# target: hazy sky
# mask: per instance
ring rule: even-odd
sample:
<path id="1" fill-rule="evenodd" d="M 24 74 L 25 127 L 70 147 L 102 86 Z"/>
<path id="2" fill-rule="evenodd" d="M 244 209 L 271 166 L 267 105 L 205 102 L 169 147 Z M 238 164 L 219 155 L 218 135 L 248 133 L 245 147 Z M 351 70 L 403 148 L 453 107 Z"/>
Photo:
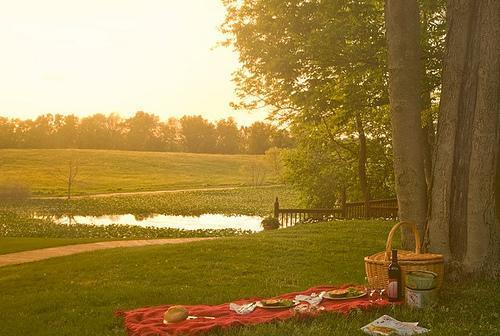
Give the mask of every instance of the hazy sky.
<path id="1" fill-rule="evenodd" d="M 234 97 L 231 73 L 238 67 L 237 54 L 226 48 L 213 48 L 222 37 L 217 28 L 224 18 L 224 9 L 219 0 L 0 0 L 0 116 L 31 118 L 43 113 L 55 113 L 85 115 L 100 112 L 104 113 L 117 112 L 124 116 L 129 116 L 139 110 L 155 113 L 163 119 L 186 114 L 201 114 L 206 118 L 213 120 L 233 115 L 238 122 L 247 124 L 258 119 L 263 119 L 265 115 L 231 110 L 229 103 Z"/>

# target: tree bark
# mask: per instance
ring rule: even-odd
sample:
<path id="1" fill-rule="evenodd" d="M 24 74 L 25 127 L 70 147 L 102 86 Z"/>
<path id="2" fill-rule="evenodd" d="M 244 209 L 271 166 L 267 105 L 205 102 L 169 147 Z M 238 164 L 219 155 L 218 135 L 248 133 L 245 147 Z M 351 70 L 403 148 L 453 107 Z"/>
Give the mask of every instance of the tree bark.
<path id="1" fill-rule="evenodd" d="M 68 164 L 69 172 L 68 170 L 67 189 L 67 199 L 70 200 L 71 198 L 73 185 L 74 185 L 76 177 L 78 173 L 78 161 L 72 159 L 71 158 Z"/>
<path id="2" fill-rule="evenodd" d="M 359 143 L 358 162 L 358 175 L 360 184 L 360 188 L 363 196 L 363 200 L 366 204 L 371 198 L 367 176 L 366 168 L 367 162 L 367 146 L 366 137 L 362 120 L 360 114 L 356 112 L 355 120 L 356 118 L 356 126 L 358 134 Z"/>
<path id="3" fill-rule="evenodd" d="M 427 215 L 427 189 L 424 170 L 424 152 L 423 133 L 421 127 L 421 97 L 422 75 L 420 56 L 420 32 L 419 9 L 417 1 L 387 0 L 385 14 L 388 45 L 389 77 L 389 91 L 391 115 L 394 158 L 395 184 L 398 197 L 399 213 L 400 219 L 415 222 L 422 235 Z M 413 238 L 410 230 L 403 230 L 403 248 L 411 248 L 413 244 Z"/>
<path id="4" fill-rule="evenodd" d="M 423 138 L 424 173 L 427 186 L 427 196 L 431 195 L 430 194 L 430 188 L 432 181 L 432 174 L 433 156 L 435 141 L 435 130 L 433 122 L 432 117 L 429 112 L 424 121 L 424 125 L 422 129 L 423 134 L 422 138 Z M 430 92 L 425 92 L 422 99 L 423 109 L 431 109 L 431 103 Z"/>
<path id="5" fill-rule="evenodd" d="M 435 138 L 435 133 L 434 128 L 432 124 L 423 127 L 422 131 L 423 133 L 423 143 L 424 169 L 424 173 L 427 189 L 427 193 L 428 201 L 430 198 L 430 194 L 432 182 L 432 175 L 433 157 Z"/>
<path id="6" fill-rule="evenodd" d="M 499 113 L 500 101 L 500 12 L 500 2 L 493 0 L 450 0 L 448 6 L 448 32 L 447 50 L 443 72 L 443 82 L 432 187 L 429 227 L 430 250 L 444 254 L 447 260 L 454 261 L 469 273 L 486 267 L 496 266 L 500 254 L 499 247 L 499 225 L 495 208 L 495 184 L 497 169 L 500 127 Z"/>
<path id="7" fill-rule="evenodd" d="M 495 195 L 496 207 L 497 221 L 500 222 L 500 164 L 498 160 L 500 160 L 500 146 L 498 146 L 497 157 L 497 168 L 496 176 Z M 500 236 L 500 231 L 498 235 Z"/>

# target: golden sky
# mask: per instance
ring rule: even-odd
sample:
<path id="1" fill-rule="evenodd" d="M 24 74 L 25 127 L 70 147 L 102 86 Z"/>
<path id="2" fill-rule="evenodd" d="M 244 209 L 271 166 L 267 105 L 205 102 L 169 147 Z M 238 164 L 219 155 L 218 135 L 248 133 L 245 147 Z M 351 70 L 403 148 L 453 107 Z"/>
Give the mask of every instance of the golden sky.
<path id="1" fill-rule="evenodd" d="M 219 0 L 0 0 L 0 116 L 31 118 L 43 113 L 55 113 L 85 115 L 100 112 L 104 113 L 117 112 L 126 117 L 140 110 L 155 113 L 163 119 L 186 114 L 202 114 L 206 119 L 214 120 L 232 115 L 239 123 L 246 124 L 265 117 L 263 112 L 250 114 L 242 111 L 232 111 L 228 103 L 234 99 L 234 86 L 230 74 L 238 67 L 237 54 L 226 48 L 213 48 L 222 37 L 217 28 L 224 18 L 224 9 Z"/>

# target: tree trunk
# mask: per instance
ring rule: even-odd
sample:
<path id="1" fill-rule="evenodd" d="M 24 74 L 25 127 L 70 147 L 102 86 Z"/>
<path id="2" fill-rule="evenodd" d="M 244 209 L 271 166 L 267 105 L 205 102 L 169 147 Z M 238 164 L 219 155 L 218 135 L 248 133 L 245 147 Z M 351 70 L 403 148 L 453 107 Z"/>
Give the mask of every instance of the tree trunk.
<path id="1" fill-rule="evenodd" d="M 70 200 L 71 198 L 71 192 L 73 177 L 72 178 L 73 170 L 72 160 L 70 160 L 69 165 L 68 163 L 69 167 L 67 185 L 67 199 Z"/>
<path id="2" fill-rule="evenodd" d="M 430 188 L 432 180 L 432 172 L 433 156 L 435 140 L 435 130 L 433 116 L 431 112 L 432 104 L 432 91 L 434 88 L 428 83 L 432 81 L 431 78 L 427 78 L 427 70 L 424 64 L 421 68 L 423 81 L 422 102 L 422 110 L 424 111 L 422 117 L 423 125 L 422 132 L 423 130 L 424 156 L 424 170 L 427 187 L 427 192 L 428 202 L 430 199 Z M 431 33 L 427 10 L 422 10 L 421 25 L 423 29 L 422 43 L 422 48 L 424 53 L 433 47 L 429 45 L 429 40 Z M 424 55 L 424 58 L 429 57 L 433 57 L 430 55 Z"/>
<path id="3" fill-rule="evenodd" d="M 500 157 L 500 146 L 498 146 L 497 159 L 497 169 L 496 176 L 495 195 L 496 207 L 497 221 L 499 221 L 500 223 L 500 161 L 499 163 Z"/>
<path id="4" fill-rule="evenodd" d="M 367 158 L 367 146 L 366 137 L 362 120 L 360 114 L 356 112 L 355 120 L 356 118 L 356 126 L 358 134 L 359 143 L 358 162 L 358 175 L 360 184 L 360 188 L 363 196 L 363 200 L 366 204 L 371 198 L 367 176 L 366 170 Z"/>
<path id="5" fill-rule="evenodd" d="M 432 174 L 433 156 L 435 141 L 435 131 L 433 119 L 431 113 L 427 113 L 423 118 L 423 122 L 424 124 L 422 129 L 423 135 L 423 142 L 424 170 L 425 178 L 427 186 L 427 196 L 431 195 L 430 194 L 430 188 L 432 181 Z M 431 108 L 431 92 L 424 92 L 422 98 L 423 110 L 427 110 Z"/>
<path id="6" fill-rule="evenodd" d="M 496 266 L 500 254 L 499 245 L 500 228 L 495 209 L 495 183 L 497 168 L 500 127 L 499 117 L 500 99 L 500 11 L 500 2 L 496 0 L 450 0 L 448 8 L 448 41 L 443 74 L 443 82 L 433 178 L 429 227 L 430 250 L 444 254 L 447 260 L 456 262 L 467 272 L 476 271 L 485 267 Z"/>
<path id="7" fill-rule="evenodd" d="M 71 186 L 72 183 L 71 178 L 68 178 L 68 184 L 67 195 L 67 199 L 70 200 L 71 198 L 71 188 L 72 184 Z"/>
<path id="8" fill-rule="evenodd" d="M 416 0 L 403 1 L 399 0 L 387 0 L 385 14 L 388 45 L 389 77 L 389 91 L 392 127 L 395 180 L 396 191 L 398 196 L 399 216 L 403 220 L 415 222 L 422 235 L 427 215 L 427 189 L 424 171 L 424 152 L 423 133 L 421 127 L 421 92 L 422 78 L 419 30 L 420 30 L 419 7 Z M 403 248 L 412 248 L 413 242 L 411 231 L 403 229 Z"/>
<path id="9" fill-rule="evenodd" d="M 79 164 L 77 160 L 71 159 L 70 160 L 68 164 L 69 172 L 68 170 L 67 190 L 67 199 L 70 200 L 71 198 L 73 185 L 75 184 L 76 177 L 78 173 L 78 166 Z"/>

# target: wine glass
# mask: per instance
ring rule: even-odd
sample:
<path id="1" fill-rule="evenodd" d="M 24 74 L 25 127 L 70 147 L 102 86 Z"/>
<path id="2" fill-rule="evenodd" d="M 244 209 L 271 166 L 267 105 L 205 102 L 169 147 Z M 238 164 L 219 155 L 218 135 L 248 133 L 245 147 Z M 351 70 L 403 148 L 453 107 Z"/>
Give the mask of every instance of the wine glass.
<path id="1" fill-rule="evenodd" d="M 382 301 L 383 300 L 384 292 L 386 292 L 386 288 L 382 288 L 381 290 L 380 288 L 380 295 L 378 301 Z"/>
<path id="2" fill-rule="evenodd" d="M 365 292 L 368 293 L 369 301 L 372 302 L 373 302 L 373 296 L 375 295 L 376 289 L 370 282 L 368 279 L 368 277 L 365 277 L 366 284 L 364 290 L 365 288 Z"/>
<path id="3" fill-rule="evenodd" d="M 371 302 L 379 302 L 383 300 L 383 296 L 385 291 L 386 291 L 386 288 L 379 285 L 380 281 L 382 278 L 377 276 L 373 276 L 372 283 L 377 285 L 370 285 L 367 289 L 369 295 L 370 301 Z"/>

